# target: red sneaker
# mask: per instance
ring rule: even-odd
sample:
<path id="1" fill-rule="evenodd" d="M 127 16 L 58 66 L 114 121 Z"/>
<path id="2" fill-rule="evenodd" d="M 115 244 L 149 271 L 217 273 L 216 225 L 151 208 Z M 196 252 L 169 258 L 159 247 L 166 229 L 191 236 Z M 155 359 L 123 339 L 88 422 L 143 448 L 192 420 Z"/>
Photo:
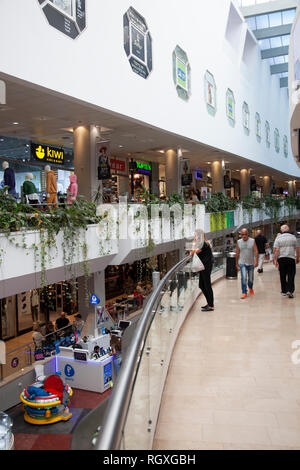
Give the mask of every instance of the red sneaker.
<path id="1" fill-rule="evenodd" d="M 250 294 L 254 294 L 254 290 L 253 289 L 249 289 L 249 292 Z"/>
<path id="2" fill-rule="evenodd" d="M 247 298 L 247 294 L 242 294 L 241 299 L 243 299 Z"/>

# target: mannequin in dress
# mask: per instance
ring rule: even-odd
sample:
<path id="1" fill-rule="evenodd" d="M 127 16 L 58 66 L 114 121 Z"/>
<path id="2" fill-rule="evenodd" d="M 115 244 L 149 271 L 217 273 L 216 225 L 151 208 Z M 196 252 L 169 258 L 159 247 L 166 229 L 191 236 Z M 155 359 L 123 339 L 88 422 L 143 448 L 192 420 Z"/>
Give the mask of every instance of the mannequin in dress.
<path id="1" fill-rule="evenodd" d="M 67 202 L 70 204 L 72 204 L 74 200 L 76 200 L 78 192 L 77 176 L 73 174 L 69 176 L 70 182 L 70 184 L 68 188 L 67 189 Z"/>
<path id="2" fill-rule="evenodd" d="M 10 194 L 16 197 L 15 184 L 15 177 L 14 170 L 10 168 L 9 169 L 9 164 L 7 161 L 3 161 L 2 163 L 2 167 L 4 171 L 4 185 L 9 187 L 8 192 Z"/>
<path id="3" fill-rule="evenodd" d="M 49 165 L 46 165 L 44 169 L 45 169 L 46 175 L 46 183 L 47 199 L 47 203 L 52 205 L 50 206 L 52 207 L 57 207 L 57 189 L 56 176 L 54 172 Z"/>

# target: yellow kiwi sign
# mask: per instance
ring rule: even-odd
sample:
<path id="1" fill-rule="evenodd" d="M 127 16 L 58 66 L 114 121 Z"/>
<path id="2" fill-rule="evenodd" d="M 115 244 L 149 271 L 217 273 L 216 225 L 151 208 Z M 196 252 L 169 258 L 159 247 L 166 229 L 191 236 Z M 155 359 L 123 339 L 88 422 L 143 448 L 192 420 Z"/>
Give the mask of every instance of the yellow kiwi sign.
<path id="1" fill-rule="evenodd" d="M 32 143 L 31 146 L 31 155 L 33 159 L 43 162 L 47 163 L 60 164 L 58 165 L 64 164 L 64 150 L 47 145 L 37 144 Z"/>

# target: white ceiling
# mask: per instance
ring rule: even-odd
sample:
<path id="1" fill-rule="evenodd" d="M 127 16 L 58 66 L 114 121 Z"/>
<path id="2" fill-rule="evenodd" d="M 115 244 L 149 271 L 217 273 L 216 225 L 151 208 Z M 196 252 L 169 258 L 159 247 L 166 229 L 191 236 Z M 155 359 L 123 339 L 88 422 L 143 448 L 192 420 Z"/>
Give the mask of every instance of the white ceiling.
<path id="1" fill-rule="evenodd" d="M 38 142 L 43 142 L 58 146 L 73 147 L 73 133 L 69 130 L 79 125 L 98 125 L 102 128 L 101 137 L 111 140 L 111 152 L 117 156 L 137 156 L 141 159 L 160 163 L 164 163 L 165 159 L 164 155 L 157 150 L 180 147 L 187 150 L 183 155 L 190 159 L 192 168 L 210 169 L 208 162 L 215 160 L 225 160 L 227 168 L 238 170 L 244 168 L 251 168 L 256 176 L 270 175 L 277 181 L 286 181 L 290 176 L 266 166 L 255 163 L 236 155 L 230 154 L 208 146 L 162 130 L 95 106 L 49 90 L 16 79 L 0 73 L 0 79 L 5 80 L 7 88 L 7 105 L 0 106 L 0 135 L 21 138 L 25 138 Z M 18 121 L 18 125 L 11 124 Z M 0 156 L 1 154 L 1 141 L 0 143 Z"/>

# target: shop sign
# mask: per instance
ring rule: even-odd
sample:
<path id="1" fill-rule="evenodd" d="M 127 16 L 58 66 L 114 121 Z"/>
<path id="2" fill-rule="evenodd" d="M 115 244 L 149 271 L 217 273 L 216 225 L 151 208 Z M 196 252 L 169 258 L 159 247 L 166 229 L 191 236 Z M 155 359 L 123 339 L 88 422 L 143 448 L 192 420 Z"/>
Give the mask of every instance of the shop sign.
<path id="1" fill-rule="evenodd" d="M 100 303 L 100 299 L 94 294 L 92 294 L 90 299 L 90 303 L 93 305 L 98 305 Z"/>
<path id="2" fill-rule="evenodd" d="M 123 16 L 124 36 L 124 48 L 130 64 L 133 71 L 145 79 L 147 78 L 152 69 L 152 39 L 145 19 L 131 6 Z"/>
<path id="3" fill-rule="evenodd" d="M 64 164 L 64 150 L 60 148 L 60 149 L 46 145 L 31 143 L 31 156 L 32 158 L 41 162 L 53 163 L 57 165 L 57 164 L 62 165 Z"/>
<path id="4" fill-rule="evenodd" d="M 188 100 L 191 93 L 191 70 L 190 66 L 186 52 L 177 45 L 172 55 L 173 63 L 173 78 L 176 88 L 178 96 L 184 100 Z"/>
<path id="5" fill-rule="evenodd" d="M 19 363 L 19 359 L 16 357 L 14 357 L 11 362 L 11 367 L 13 368 L 17 367 Z"/>
<path id="6" fill-rule="evenodd" d="M 110 168 L 112 173 L 122 174 L 126 175 L 128 174 L 127 167 L 127 161 L 124 159 L 123 159 L 111 157 L 109 159 Z"/>
<path id="7" fill-rule="evenodd" d="M 276 152 L 279 153 L 280 149 L 280 137 L 279 132 L 277 128 L 275 128 L 274 133 L 274 144 Z"/>
<path id="8" fill-rule="evenodd" d="M 265 128 L 266 140 L 266 144 L 267 148 L 270 148 L 270 125 L 268 121 L 266 121 L 265 124 Z"/>
<path id="9" fill-rule="evenodd" d="M 256 136 L 258 142 L 260 143 L 261 141 L 261 119 L 259 113 L 256 113 L 255 116 L 255 120 Z"/>
<path id="10" fill-rule="evenodd" d="M 49 23 L 52 26 L 64 34 L 73 39 L 77 38 L 86 27 L 86 11 L 85 0 L 38 0 Z"/>
<path id="11" fill-rule="evenodd" d="M 245 131 L 246 135 L 249 135 L 250 133 L 250 113 L 248 104 L 245 102 L 243 102 L 242 111 L 242 115 L 244 131 Z"/>
<path id="12" fill-rule="evenodd" d="M 204 77 L 205 94 L 205 98 L 207 109 L 210 114 L 214 116 L 216 112 L 217 107 L 216 106 L 216 85 L 215 80 L 213 74 L 212 74 L 207 70 Z"/>
<path id="13" fill-rule="evenodd" d="M 283 140 L 283 145 L 284 155 L 286 159 L 288 155 L 288 139 L 286 135 L 284 135 Z"/>
<path id="14" fill-rule="evenodd" d="M 226 112 L 230 125 L 234 126 L 235 124 L 235 101 L 233 92 L 228 87 L 226 95 Z"/>
<path id="15" fill-rule="evenodd" d="M 136 171 L 139 173 L 146 174 L 151 174 L 152 171 L 151 164 L 142 162 L 136 161 L 137 167 Z"/>

